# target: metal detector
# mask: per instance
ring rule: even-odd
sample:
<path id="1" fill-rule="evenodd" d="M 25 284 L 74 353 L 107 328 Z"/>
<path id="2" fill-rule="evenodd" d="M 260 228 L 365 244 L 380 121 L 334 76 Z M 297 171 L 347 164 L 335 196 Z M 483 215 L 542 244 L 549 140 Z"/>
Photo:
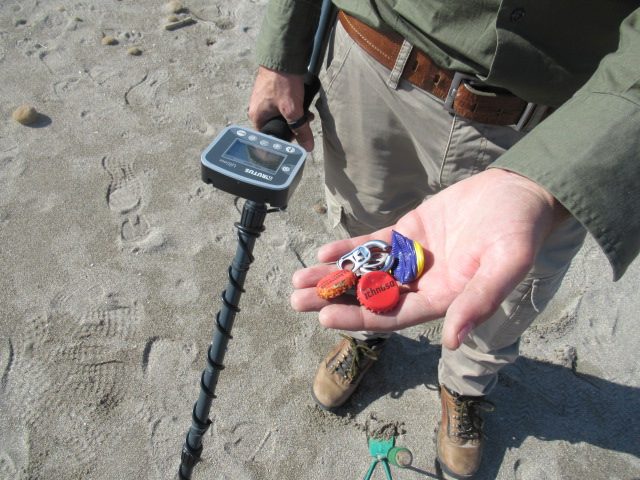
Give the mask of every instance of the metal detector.
<path id="1" fill-rule="evenodd" d="M 201 376 L 199 396 L 193 408 L 191 426 L 187 433 L 183 447 L 178 475 L 180 480 L 190 480 L 195 466 L 201 461 L 202 439 L 211 424 L 209 415 L 219 374 L 224 368 L 223 361 L 235 317 L 240 310 L 239 303 L 247 273 L 254 258 L 252 253 L 256 240 L 264 230 L 264 221 L 267 213 L 283 210 L 300 179 L 306 154 L 302 148 L 290 142 L 294 135 L 283 116 L 272 119 L 258 132 L 248 128 L 233 125 L 224 129 L 201 155 L 202 180 L 221 190 L 246 199 L 239 222 L 235 222 L 238 238 L 238 244 L 235 256 L 228 270 L 228 286 L 222 293 L 222 307 L 216 315 L 212 340 L 207 353 L 206 366 Z M 336 13 L 330 0 L 324 0 L 319 23 L 314 40 L 313 51 L 305 79 L 304 109 L 307 111 L 320 86 L 318 77 L 330 28 L 334 22 Z"/>

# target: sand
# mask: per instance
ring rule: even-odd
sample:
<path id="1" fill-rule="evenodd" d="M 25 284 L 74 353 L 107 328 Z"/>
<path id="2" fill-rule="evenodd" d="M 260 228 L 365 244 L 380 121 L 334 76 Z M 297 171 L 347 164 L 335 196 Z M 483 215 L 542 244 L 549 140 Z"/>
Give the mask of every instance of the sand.
<path id="1" fill-rule="evenodd" d="M 0 3 L 0 278 L 0 479 L 174 479 L 220 301 L 236 242 L 234 227 L 243 203 L 200 182 L 199 154 L 228 123 L 247 124 L 246 109 L 255 70 L 253 50 L 266 1 L 195 0 L 183 3 L 176 21 L 188 15 L 197 22 L 167 31 L 167 9 L 158 1 L 8 0 Z M 394 479 L 433 478 L 435 453 L 434 432 L 439 413 L 436 371 L 439 349 L 439 323 L 422 325 L 397 334 L 352 401 L 334 415 L 317 409 L 308 393 L 316 365 L 338 336 L 319 327 L 314 314 L 296 314 L 289 308 L 290 276 L 297 268 L 314 263 L 317 247 L 332 238 L 322 194 L 322 153 L 319 147 L 306 165 L 303 179 L 287 212 L 269 214 L 247 281 L 212 410 L 212 427 L 204 440 L 203 462 L 195 469 L 194 479 L 327 479 L 362 478 L 370 463 L 365 432 L 368 420 L 401 427 L 398 444 L 413 450 L 415 470 L 394 470 Z M 640 374 L 637 357 L 640 265 L 636 262 L 622 280 L 614 284 L 603 255 L 590 238 L 574 263 L 557 297 L 522 340 L 523 358 L 503 371 L 492 397 L 497 410 L 487 418 L 488 447 L 478 479 L 640 479 Z M 41 115 L 35 125 L 23 126 L 12 119 L 12 112 L 22 104 L 32 105 Z M 113 37 L 118 44 L 102 45 L 105 36 Z M 126 53 L 133 47 L 143 52 L 138 57 Z"/>

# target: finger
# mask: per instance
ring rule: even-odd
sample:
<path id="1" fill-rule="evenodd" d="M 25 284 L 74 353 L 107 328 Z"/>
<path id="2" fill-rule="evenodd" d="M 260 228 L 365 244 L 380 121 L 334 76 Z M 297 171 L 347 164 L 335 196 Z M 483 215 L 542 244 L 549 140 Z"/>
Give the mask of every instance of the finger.
<path id="1" fill-rule="evenodd" d="M 247 115 L 256 130 L 259 130 L 270 120 L 281 115 L 276 104 L 262 100 L 256 99 L 255 100 L 252 95 L 247 111 Z"/>
<path id="2" fill-rule="evenodd" d="M 306 288 L 295 290 L 290 297 L 290 304 L 294 311 L 301 312 L 318 311 L 327 306 L 330 302 L 319 297 L 315 288 Z"/>
<path id="3" fill-rule="evenodd" d="M 345 254 L 357 247 L 362 245 L 366 242 L 372 240 L 381 240 L 389 242 L 391 237 L 391 231 L 392 227 L 388 227 L 371 234 L 340 240 L 323 245 L 318 251 L 318 258 L 320 262 L 330 262 L 335 261 Z"/>
<path id="4" fill-rule="evenodd" d="M 482 262 L 479 268 L 460 294 L 453 301 L 447 311 L 443 328 L 442 341 L 443 346 L 452 350 L 457 349 L 472 329 L 486 320 L 496 312 L 502 302 L 524 277 L 531 267 L 530 257 L 524 256 L 520 259 L 507 255 L 501 255 L 498 260 L 486 260 Z"/>
<path id="5" fill-rule="evenodd" d="M 285 112 L 283 109 L 283 113 L 288 125 L 296 140 L 306 151 L 312 151 L 314 146 L 314 138 L 310 126 L 310 122 L 313 117 L 308 111 L 304 111 L 299 115 L 299 110 L 296 106 L 292 104 L 293 110 Z"/>
<path id="6" fill-rule="evenodd" d="M 436 310 L 429 302 L 425 296 L 412 292 L 401 295 L 399 303 L 395 308 L 387 312 L 380 314 L 372 312 L 364 307 L 357 305 L 336 304 L 332 302 L 320 310 L 319 319 L 320 323 L 327 328 L 351 331 L 367 331 L 384 332 L 395 331 L 442 317 L 444 312 Z"/>
<path id="7" fill-rule="evenodd" d="M 315 288 L 310 288 L 295 290 L 290 297 L 290 303 L 295 312 L 301 312 L 320 311 L 324 308 L 330 305 L 342 306 L 343 305 L 358 305 L 357 299 L 352 295 L 345 294 L 330 300 L 326 300 L 319 297 Z"/>
<path id="8" fill-rule="evenodd" d="M 294 273 L 292 277 L 292 284 L 295 289 L 299 289 L 315 287 L 319 280 L 331 272 L 338 268 L 333 264 L 320 264 L 314 266 L 299 270 Z"/>
<path id="9" fill-rule="evenodd" d="M 314 139 L 312 131 L 309 122 L 308 122 L 300 127 L 292 130 L 294 134 L 295 138 L 299 145 L 303 147 L 307 152 L 311 152 L 314 148 Z"/>

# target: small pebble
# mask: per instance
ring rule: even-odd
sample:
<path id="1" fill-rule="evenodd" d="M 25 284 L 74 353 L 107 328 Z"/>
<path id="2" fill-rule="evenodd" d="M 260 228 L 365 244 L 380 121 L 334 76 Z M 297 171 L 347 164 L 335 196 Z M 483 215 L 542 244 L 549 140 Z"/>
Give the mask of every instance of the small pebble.
<path id="1" fill-rule="evenodd" d="M 172 0 L 170 1 L 164 5 L 163 9 L 166 13 L 173 14 L 182 13 L 187 11 L 187 10 L 179 0 Z"/>
<path id="2" fill-rule="evenodd" d="M 67 9 L 63 6 L 60 6 L 56 9 L 60 12 L 65 12 L 66 10 Z"/>
<path id="3" fill-rule="evenodd" d="M 108 35 L 102 38 L 101 43 L 104 45 L 116 45 L 119 43 L 117 39 L 112 36 Z"/>
<path id="4" fill-rule="evenodd" d="M 36 122 L 39 118 L 39 114 L 36 109 L 32 106 L 28 105 L 22 105 L 15 110 L 12 114 L 13 119 L 19 123 L 23 125 L 30 125 Z"/>
<path id="5" fill-rule="evenodd" d="M 173 15 L 169 15 L 166 19 L 167 22 L 170 23 L 179 21 L 179 17 L 177 15 L 171 14 Z"/>
<path id="6" fill-rule="evenodd" d="M 324 204 L 323 202 L 318 202 L 313 205 L 313 207 L 314 211 L 319 214 L 324 214 L 327 212 L 327 208 Z"/>
<path id="7" fill-rule="evenodd" d="M 134 56 L 138 56 L 142 55 L 142 50 L 137 47 L 132 47 L 127 50 L 128 54 Z"/>

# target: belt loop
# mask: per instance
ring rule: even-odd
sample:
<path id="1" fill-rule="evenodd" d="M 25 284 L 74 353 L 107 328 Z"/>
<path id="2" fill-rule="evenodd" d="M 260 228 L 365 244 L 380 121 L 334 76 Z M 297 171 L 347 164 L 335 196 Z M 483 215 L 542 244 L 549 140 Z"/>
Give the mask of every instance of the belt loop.
<path id="1" fill-rule="evenodd" d="M 413 46 L 406 40 L 404 40 L 395 61 L 394 67 L 391 72 L 387 82 L 387 84 L 391 89 L 396 90 L 400 81 L 403 72 L 407 61 L 412 50 Z"/>
<path id="2" fill-rule="evenodd" d="M 540 105 L 532 103 L 528 103 L 516 124 L 515 125 L 515 130 L 520 131 L 529 132 L 545 119 L 550 114 L 552 110 L 550 107 L 544 105 Z"/>

